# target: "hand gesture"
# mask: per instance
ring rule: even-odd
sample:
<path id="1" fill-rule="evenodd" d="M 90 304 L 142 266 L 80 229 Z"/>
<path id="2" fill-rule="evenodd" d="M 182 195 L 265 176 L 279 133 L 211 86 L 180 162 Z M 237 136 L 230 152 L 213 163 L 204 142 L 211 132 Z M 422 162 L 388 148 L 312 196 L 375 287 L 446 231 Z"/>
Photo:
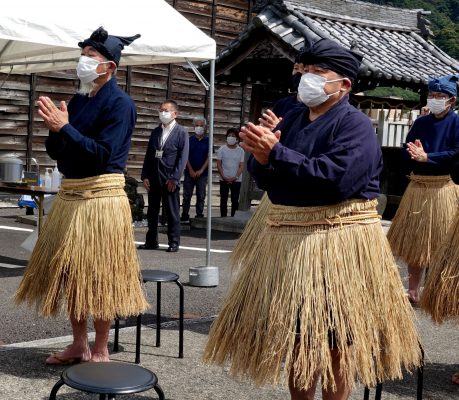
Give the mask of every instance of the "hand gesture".
<path id="1" fill-rule="evenodd" d="M 268 109 L 263 113 L 261 118 L 259 118 L 260 125 L 269 129 L 272 130 L 279 124 L 282 119 L 282 117 L 278 118 L 272 111 Z"/>
<path id="2" fill-rule="evenodd" d="M 248 123 L 246 126 L 241 128 L 240 137 L 242 139 L 241 146 L 245 150 L 251 153 L 260 164 L 265 165 L 269 163 L 269 155 L 272 149 L 279 141 L 281 133 L 279 130 L 273 133 L 270 129 L 263 127 L 259 125 L 257 126 L 252 123 Z"/>
<path id="3" fill-rule="evenodd" d="M 38 109 L 38 113 L 43 119 L 45 124 L 48 129 L 54 132 L 59 132 L 61 128 L 69 122 L 69 119 L 66 102 L 61 100 L 59 108 L 57 108 L 49 97 L 44 96 L 40 96 L 37 102 Z"/>
<path id="4" fill-rule="evenodd" d="M 414 160 L 420 162 L 427 162 L 428 158 L 427 154 L 424 150 L 421 141 L 417 138 L 414 143 L 412 142 L 408 142 L 407 145 L 407 150 L 412 160 Z"/>

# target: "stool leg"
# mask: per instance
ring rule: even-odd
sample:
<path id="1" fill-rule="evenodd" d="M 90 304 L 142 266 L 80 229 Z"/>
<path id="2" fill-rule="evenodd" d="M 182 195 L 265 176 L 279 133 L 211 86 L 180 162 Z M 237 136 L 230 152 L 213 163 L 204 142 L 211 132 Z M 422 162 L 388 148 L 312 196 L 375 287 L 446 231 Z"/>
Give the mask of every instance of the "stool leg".
<path id="1" fill-rule="evenodd" d="M 135 358 L 135 363 L 138 364 L 140 363 L 140 356 L 141 336 L 141 322 L 142 314 L 140 314 L 137 316 L 136 327 L 136 339 Z"/>
<path id="2" fill-rule="evenodd" d="M 114 342 L 113 351 L 116 352 L 120 351 L 119 350 L 119 318 L 115 318 L 115 325 Z"/>
<path id="3" fill-rule="evenodd" d="M 154 389 L 158 395 L 159 400 L 165 400 L 165 396 L 163 391 L 159 384 L 155 384 L 157 385 L 154 388 Z"/>
<path id="4" fill-rule="evenodd" d="M 421 353 L 421 365 L 422 366 L 418 367 L 417 374 L 417 400 L 422 400 L 423 394 L 423 386 L 424 366 L 424 351 L 422 346 L 420 343 Z"/>
<path id="5" fill-rule="evenodd" d="M 381 400 L 382 392 L 382 383 L 378 383 L 376 387 L 375 400 Z"/>
<path id="6" fill-rule="evenodd" d="M 183 358 L 183 352 L 184 330 L 184 290 L 183 286 L 179 280 L 177 280 L 176 283 L 179 287 L 180 292 L 180 296 L 179 317 L 179 358 Z"/>
<path id="7" fill-rule="evenodd" d="M 157 305 L 156 326 L 156 347 L 160 347 L 160 333 L 161 313 L 161 282 L 157 282 Z"/>
<path id="8" fill-rule="evenodd" d="M 368 387 L 365 387 L 364 392 L 364 396 L 363 400 L 369 400 L 370 391 Z"/>
<path id="9" fill-rule="evenodd" d="M 49 400 L 55 400 L 56 398 L 57 393 L 60 388 L 64 385 L 64 382 L 61 378 L 53 387 L 49 397 Z"/>

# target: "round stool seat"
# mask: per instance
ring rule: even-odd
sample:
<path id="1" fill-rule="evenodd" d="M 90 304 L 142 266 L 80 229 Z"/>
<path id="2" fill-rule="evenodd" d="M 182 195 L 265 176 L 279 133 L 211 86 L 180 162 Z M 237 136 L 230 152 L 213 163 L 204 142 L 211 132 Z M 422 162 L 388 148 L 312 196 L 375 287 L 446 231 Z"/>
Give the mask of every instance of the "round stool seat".
<path id="1" fill-rule="evenodd" d="M 158 380 L 156 375 L 147 369 L 133 364 L 113 362 L 102 362 L 98 363 L 84 363 L 73 366 L 63 371 L 61 377 L 65 384 L 73 388 L 91 393 L 106 394 L 127 394 L 136 393 L 148 390 L 157 386 Z"/>
<path id="2" fill-rule="evenodd" d="M 160 270 L 145 270 L 143 271 L 142 272 L 142 278 L 144 282 L 169 282 L 176 281 L 179 279 L 179 275 L 176 274 L 168 271 Z"/>

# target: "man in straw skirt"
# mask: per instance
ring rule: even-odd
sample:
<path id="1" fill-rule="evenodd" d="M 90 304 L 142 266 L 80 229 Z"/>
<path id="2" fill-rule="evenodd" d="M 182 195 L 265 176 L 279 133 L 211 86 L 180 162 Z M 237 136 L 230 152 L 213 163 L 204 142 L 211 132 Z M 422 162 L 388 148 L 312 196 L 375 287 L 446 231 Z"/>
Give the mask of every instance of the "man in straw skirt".
<path id="1" fill-rule="evenodd" d="M 73 343 L 63 351 L 47 358 L 46 364 L 68 364 L 84 361 L 109 361 L 107 343 L 112 318 L 140 314 L 148 307 L 141 285 L 139 263 L 134 243 L 130 207 L 124 188 L 125 182 L 123 171 L 126 164 L 136 117 L 135 105 L 130 97 L 118 87 L 115 75 L 124 45 L 128 45 L 140 35 L 128 38 L 111 36 L 101 26 L 89 38 L 77 44 L 82 48 L 76 72 L 81 82 L 80 92 L 71 99 L 68 105 L 63 101 L 56 107 L 49 97 L 40 97 L 38 101 L 39 113 L 50 130 L 46 145 L 47 152 L 57 163 L 65 178 L 35 247 L 16 296 L 16 301 L 36 305 L 37 310 L 45 317 L 55 316 L 62 308 L 70 318 L 73 332 Z M 89 315 L 94 319 L 95 341 L 91 351 L 88 344 L 87 323 Z"/>
<path id="2" fill-rule="evenodd" d="M 452 182 L 449 174 L 453 156 L 459 149 L 459 117 L 453 110 L 457 93 L 457 76 L 445 76 L 428 81 L 428 93 L 427 106 L 431 113 L 416 120 L 407 136 L 403 161 L 410 173 L 410 182 L 403 196 L 388 233 L 388 239 L 394 255 L 405 261 L 408 267 L 408 297 L 411 303 L 415 304 L 419 303 L 419 291 L 424 269 L 429 266 L 432 256 L 445 238 L 448 229 L 456 213 L 459 196 L 459 187 Z"/>
<path id="3" fill-rule="evenodd" d="M 441 324 L 442 323 L 449 320 L 459 323 L 459 213 L 457 213 L 451 225 L 445 238 L 435 253 L 429 266 L 429 272 L 427 276 L 424 290 L 422 291 L 420 304 L 422 308 L 430 314 L 434 322 Z M 459 184 L 459 152 L 455 157 L 451 173 L 451 177 L 454 183 Z M 459 385 L 459 372 L 456 372 L 451 378 L 453 383 Z"/>
<path id="4" fill-rule="evenodd" d="M 248 166 L 259 187 L 266 190 L 272 205 L 266 213 L 256 246 L 248 244 L 241 256 L 242 264 L 235 260 L 238 273 L 221 311 L 211 329 L 204 356 L 205 362 L 222 364 L 229 359 L 233 375 L 250 377 L 256 384 L 288 382 L 292 399 L 313 399 L 318 380 L 321 375 L 323 398 L 327 400 L 347 399 L 356 378 L 366 385 L 402 376 L 402 367 L 413 368 L 420 364 L 420 350 L 409 304 L 405 296 L 400 277 L 376 210 L 381 164 L 381 152 L 369 118 L 349 104 L 348 94 L 357 75 L 361 58 L 331 40 L 321 39 L 303 52 L 302 59 L 309 71 L 302 76 L 299 88 L 300 99 L 307 107 L 297 107 L 288 113 L 274 134 L 268 129 L 249 123 L 241 130 L 242 146 L 252 154 Z"/>

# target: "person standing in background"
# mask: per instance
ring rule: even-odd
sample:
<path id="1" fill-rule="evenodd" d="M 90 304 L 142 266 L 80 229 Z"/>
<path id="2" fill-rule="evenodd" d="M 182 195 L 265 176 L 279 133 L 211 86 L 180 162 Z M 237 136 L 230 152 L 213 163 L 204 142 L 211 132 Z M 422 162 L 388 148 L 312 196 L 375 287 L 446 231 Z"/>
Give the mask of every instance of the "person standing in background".
<path id="1" fill-rule="evenodd" d="M 183 200 L 181 221 L 185 222 L 189 221 L 189 213 L 191 200 L 194 190 L 196 186 L 196 218 L 204 218 L 204 205 L 205 201 L 208 172 L 208 167 L 209 139 L 206 134 L 207 125 L 204 117 L 196 117 L 194 120 L 194 134 L 189 139 L 189 155 L 184 175 L 183 190 Z"/>
<path id="2" fill-rule="evenodd" d="M 188 158 L 189 146 L 189 137 L 185 128 L 177 123 L 178 105 L 174 100 L 166 100 L 160 105 L 159 116 L 162 124 L 152 131 L 144 161 L 141 176 L 144 186 L 148 192 L 148 209 L 147 213 L 148 227 L 145 243 L 137 247 L 141 249 L 159 249 L 158 234 L 158 219 L 161 202 L 165 205 L 167 220 L 168 252 L 178 252 L 180 243 L 180 180 L 183 174 Z"/>
<path id="3" fill-rule="evenodd" d="M 226 135 L 226 139 L 227 143 L 219 148 L 217 152 L 217 169 L 220 176 L 220 211 L 221 217 L 227 217 L 227 205 L 229 192 L 231 194 L 231 216 L 234 216 L 239 206 L 239 198 L 241 186 L 243 167 L 244 169 L 244 151 L 239 145 L 239 133 L 237 129 L 233 128 L 228 128 Z"/>

